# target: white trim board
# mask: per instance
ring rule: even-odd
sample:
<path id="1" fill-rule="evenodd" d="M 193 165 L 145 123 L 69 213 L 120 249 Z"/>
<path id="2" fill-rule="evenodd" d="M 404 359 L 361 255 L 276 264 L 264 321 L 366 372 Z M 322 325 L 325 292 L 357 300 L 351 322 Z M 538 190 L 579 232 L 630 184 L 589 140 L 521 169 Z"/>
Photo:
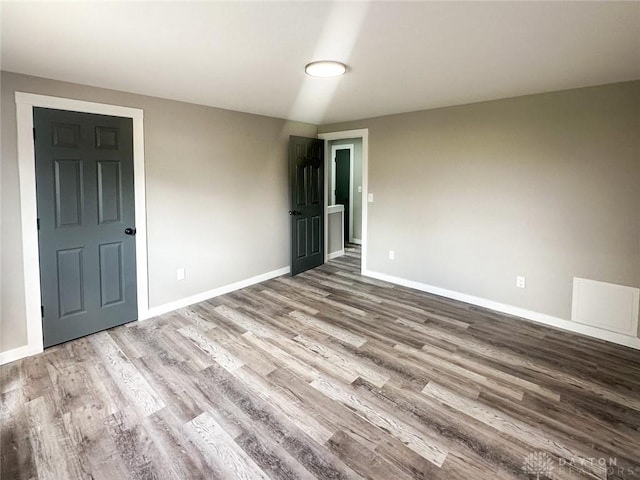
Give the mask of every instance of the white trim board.
<path id="1" fill-rule="evenodd" d="M 16 348 L 2 352 L 0 352 L 0 365 L 4 365 L 42 352 L 43 351 L 37 345 L 33 346 L 27 345 Z"/>
<path id="2" fill-rule="evenodd" d="M 345 251 L 343 248 L 342 250 L 338 250 L 334 252 L 328 254 L 328 260 L 329 260 L 340 257 L 345 255 Z"/>
<path id="3" fill-rule="evenodd" d="M 344 206 L 340 204 L 341 205 L 329 205 L 327 208 L 327 212 L 329 215 L 333 214 L 340 213 L 344 212 Z"/>
<path id="4" fill-rule="evenodd" d="M 135 195 L 137 296 L 138 306 L 138 320 L 148 318 L 148 274 L 145 173 L 143 110 L 139 109 L 21 92 L 15 92 L 16 105 L 18 164 L 21 209 L 23 258 L 26 318 L 27 326 L 27 345 L 0 354 L 0 365 L 7 358 L 14 360 L 38 353 L 43 351 L 42 322 L 40 309 L 41 301 L 38 238 L 36 223 L 37 219 L 37 211 L 35 169 L 35 151 L 32 134 L 33 128 L 33 108 L 38 107 L 131 118 L 133 123 L 134 189 Z"/>
<path id="5" fill-rule="evenodd" d="M 334 140 L 339 140 L 357 138 L 362 138 L 362 215 L 361 234 L 362 238 L 361 261 L 361 271 L 366 272 L 367 250 L 367 242 L 368 192 L 368 169 L 369 145 L 368 143 L 369 131 L 366 127 L 365 129 L 360 129 L 318 134 L 318 138 L 325 140 L 325 172 L 328 171 L 328 167 L 330 159 L 330 153 L 327 148 L 328 142 Z M 327 208 L 325 207 L 324 219 L 325 225 L 325 246 L 328 245 L 328 217 Z M 325 193 L 328 189 L 328 176 L 325 174 Z M 325 247 L 325 261 L 327 261 L 327 250 Z"/>
<path id="6" fill-rule="evenodd" d="M 474 296 L 390 275 L 368 270 L 363 270 L 362 275 L 402 286 L 471 304 L 539 323 L 606 341 L 640 350 L 640 338 L 609 331 L 540 313 Z"/>
<path id="7" fill-rule="evenodd" d="M 252 277 L 195 295 L 149 309 L 149 317 L 154 317 L 194 304 L 247 287 L 290 273 L 290 267 L 288 266 Z"/>

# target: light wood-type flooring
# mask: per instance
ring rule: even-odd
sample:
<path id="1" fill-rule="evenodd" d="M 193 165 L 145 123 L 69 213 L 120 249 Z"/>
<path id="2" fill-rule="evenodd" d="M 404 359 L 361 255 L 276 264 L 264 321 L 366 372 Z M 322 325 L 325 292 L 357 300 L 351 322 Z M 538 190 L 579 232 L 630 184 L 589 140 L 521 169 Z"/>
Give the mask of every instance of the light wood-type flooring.
<path id="1" fill-rule="evenodd" d="M 359 276 L 359 250 L 349 247 L 347 255 L 296 277 L 281 277 L 144 322 L 119 327 L 49 349 L 46 353 L 1 367 L 1 479 L 270 479 L 495 479 L 528 478 L 595 479 L 640 478 L 640 352 L 542 326 L 471 306 Z"/>

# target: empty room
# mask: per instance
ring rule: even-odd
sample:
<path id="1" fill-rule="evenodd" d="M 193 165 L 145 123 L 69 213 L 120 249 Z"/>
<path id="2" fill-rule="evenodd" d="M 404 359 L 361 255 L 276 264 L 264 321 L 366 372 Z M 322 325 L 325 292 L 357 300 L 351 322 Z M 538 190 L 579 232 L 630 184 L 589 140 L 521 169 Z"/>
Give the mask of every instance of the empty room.
<path id="1" fill-rule="evenodd" d="M 406 480 L 413 479 L 640 479 L 640 2 L 166 1 L 0 2 L 0 479 Z"/>

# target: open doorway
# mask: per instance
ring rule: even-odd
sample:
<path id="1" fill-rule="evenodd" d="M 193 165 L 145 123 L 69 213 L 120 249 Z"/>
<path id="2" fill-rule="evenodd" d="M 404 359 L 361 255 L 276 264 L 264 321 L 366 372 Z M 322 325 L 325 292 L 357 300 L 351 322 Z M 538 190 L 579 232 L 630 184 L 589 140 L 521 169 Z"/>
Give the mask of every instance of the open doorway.
<path id="1" fill-rule="evenodd" d="M 358 245 L 362 244 L 362 138 L 352 138 L 352 139 L 328 141 L 331 148 L 331 157 L 330 168 L 332 197 L 330 205 L 342 205 L 344 209 L 343 239 L 345 244 L 353 243 Z"/>
<path id="2" fill-rule="evenodd" d="M 343 205 L 343 239 L 345 244 L 350 243 L 360 243 L 359 236 L 356 242 L 354 236 L 354 218 L 361 219 L 361 197 L 357 195 L 362 192 L 361 179 L 361 139 L 354 139 L 354 143 L 348 143 L 344 140 L 330 141 L 331 149 L 330 173 L 331 179 L 331 192 L 332 196 L 329 205 Z M 356 156 L 356 142 L 359 148 Z"/>
<path id="3" fill-rule="evenodd" d="M 346 255 L 360 259 L 360 271 L 366 270 L 366 229 L 367 201 L 368 129 L 326 133 L 318 136 L 325 141 L 326 189 L 325 231 L 326 261 Z"/>

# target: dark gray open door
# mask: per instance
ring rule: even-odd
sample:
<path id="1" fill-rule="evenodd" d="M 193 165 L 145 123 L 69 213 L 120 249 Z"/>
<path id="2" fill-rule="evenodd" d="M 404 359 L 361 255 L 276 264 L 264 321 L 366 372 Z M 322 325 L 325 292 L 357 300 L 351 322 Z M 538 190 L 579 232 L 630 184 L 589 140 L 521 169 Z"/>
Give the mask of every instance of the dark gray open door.
<path id="1" fill-rule="evenodd" d="M 324 141 L 317 139 L 291 136 L 289 143 L 289 177 L 291 198 L 290 203 L 291 209 L 289 213 L 291 217 L 291 274 L 295 275 L 304 271 L 324 264 Z"/>
<path id="2" fill-rule="evenodd" d="M 44 343 L 46 347 L 129 322 L 137 318 L 133 158 L 132 119 L 57 110 L 34 108 L 35 144 L 41 287 Z"/>

